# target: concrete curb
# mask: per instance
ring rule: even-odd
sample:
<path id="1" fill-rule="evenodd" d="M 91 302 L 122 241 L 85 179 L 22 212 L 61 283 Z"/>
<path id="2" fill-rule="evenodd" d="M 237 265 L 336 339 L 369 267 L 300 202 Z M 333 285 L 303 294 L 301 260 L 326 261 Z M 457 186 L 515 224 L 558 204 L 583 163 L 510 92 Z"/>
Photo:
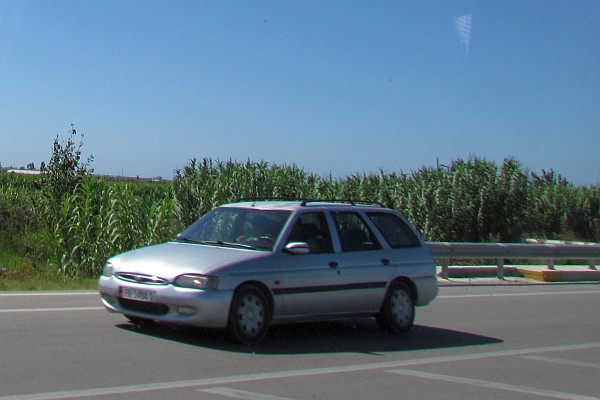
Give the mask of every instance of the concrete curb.
<path id="1" fill-rule="evenodd" d="M 546 282 L 562 282 L 585 281 L 600 281 L 600 270 L 559 270 L 541 269 L 543 270 L 524 268 L 520 268 L 519 270 L 525 278 L 543 281 Z"/>
<path id="2" fill-rule="evenodd" d="M 493 277 L 497 277 L 497 266 L 450 266 L 448 269 L 448 278 L 474 278 Z M 518 268 L 510 266 L 504 266 L 504 275 L 507 277 L 524 277 L 518 269 Z M 437 275 L 441 277 L 441 268 Z"/>
<path id="3" fill-rule="evenodd" d="M 443 283 L 452 279 L 473 279 L 496 278 L 497 281 L 506 283 L 515 282 L 522 283 L 523 280 L 529 281 L 550 282 L 596 282 L 600 283 L 600 270 L 591 269 L 587 266 L 555 266 L 554 269 L 550 269 L 546 266 L 542 265 L 527 265 L 523 266 L 504 266 L 504 278 L 517 278 L 515 279 L 497 279 L 497 266 L 450 266 L 448 269 L 448 279 L 441 278 L 441 268 L 438 266 L 438 282 Z"/>

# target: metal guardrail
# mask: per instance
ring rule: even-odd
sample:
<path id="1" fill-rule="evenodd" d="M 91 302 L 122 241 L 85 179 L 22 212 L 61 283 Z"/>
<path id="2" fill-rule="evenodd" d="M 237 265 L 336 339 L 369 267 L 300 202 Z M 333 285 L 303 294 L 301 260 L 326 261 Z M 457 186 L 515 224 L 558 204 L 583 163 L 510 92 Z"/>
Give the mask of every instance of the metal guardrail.
<path id="1" fill-rule="evenodd" d="M 439 262 L 442 268 L 440 276 L 447 279 L 450 259 L 497 259 L 497 275 L 498 279 L 504 279 L 504 259 L 547 260 L 548 269 L 554 269 L 556 260 L 564 259 L 585 260 L 589 269 L 594 270 L 600 261 L 600 244 L 579 244 L 545 243 L 538 244 L 522 243 L 475 243 L 453 242 L 428 242 L 431 253 Z"/>

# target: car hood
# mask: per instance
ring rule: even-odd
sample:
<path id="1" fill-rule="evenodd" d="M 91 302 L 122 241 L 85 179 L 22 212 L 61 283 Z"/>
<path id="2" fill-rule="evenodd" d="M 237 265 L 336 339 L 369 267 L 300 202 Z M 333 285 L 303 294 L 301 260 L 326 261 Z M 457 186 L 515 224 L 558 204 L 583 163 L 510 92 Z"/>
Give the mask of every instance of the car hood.
<path id="1" fill-rule="evenodd" d="M 165 279 L 172 280 L 177 276 L 185 273 L 212 274 L 224 268 L 267 257 L 271 252 L 185 243 L 169 242 L 133 250 L 113 257 L 109 261 L 113 266 L 113 273 L 123 272 L 136 273 L 160 277 Z"/>

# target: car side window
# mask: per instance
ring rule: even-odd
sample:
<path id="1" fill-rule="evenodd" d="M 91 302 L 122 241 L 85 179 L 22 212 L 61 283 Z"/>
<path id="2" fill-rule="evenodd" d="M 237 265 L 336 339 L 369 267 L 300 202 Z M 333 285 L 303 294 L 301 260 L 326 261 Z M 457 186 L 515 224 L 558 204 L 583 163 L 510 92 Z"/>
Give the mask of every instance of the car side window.
<path id="1" fill-rule="evenodd" d="M 377 250 L 382 248 L 375 236 L 368 226 L 359 214 L 354 212 L 331 212 L 340 240 L 343 253 L 344 252 L 348 252 L 370 250 Z"/>
<path id="2" fill-rule="evenodd" d="M 403 220 L 396 215 L 389 213 L 371 212 L 367 214 L 382 234 L 389 245 L 393 248 L 397 248 L 416 247 L 420 246 L 419 240 L 410 228 Z"/>
<path id="3" fill-rule="evenodd" d="M 300 216 L 296 222 L 288 238 L 287 242 L 304 242 L 308 244 L 310 249 L 310 253 L 332 253 L 333 249 L 330 232 L 327 223 L 325 216 L 322 212 L 315 212 L 311 213 L 306 213 Z"/>

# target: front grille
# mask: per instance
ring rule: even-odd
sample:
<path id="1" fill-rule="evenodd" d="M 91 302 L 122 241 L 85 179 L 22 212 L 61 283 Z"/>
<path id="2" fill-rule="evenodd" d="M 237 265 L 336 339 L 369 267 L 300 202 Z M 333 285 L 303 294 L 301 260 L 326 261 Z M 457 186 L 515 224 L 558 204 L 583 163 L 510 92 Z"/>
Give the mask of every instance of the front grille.
<path id="1" fill-rule="evenodd" d="M 118 279 L 129 282 L 145 284 L 152 285 L 167 285 L 170 283 L 165 279 L 154 276 L 142 274 L 130 273 L 122 272 L 115 275 Z"/>
<path id="2" fill-rule="evenodd" d="M 136 300 L 129 299 L 119 298 L 119 304 L 124 308 L 129 310 L 134 311 L 155 315 L 164 315 L 168 313 L 169 309 L 167 305 L 159 303 L 148 302 Z"/>

